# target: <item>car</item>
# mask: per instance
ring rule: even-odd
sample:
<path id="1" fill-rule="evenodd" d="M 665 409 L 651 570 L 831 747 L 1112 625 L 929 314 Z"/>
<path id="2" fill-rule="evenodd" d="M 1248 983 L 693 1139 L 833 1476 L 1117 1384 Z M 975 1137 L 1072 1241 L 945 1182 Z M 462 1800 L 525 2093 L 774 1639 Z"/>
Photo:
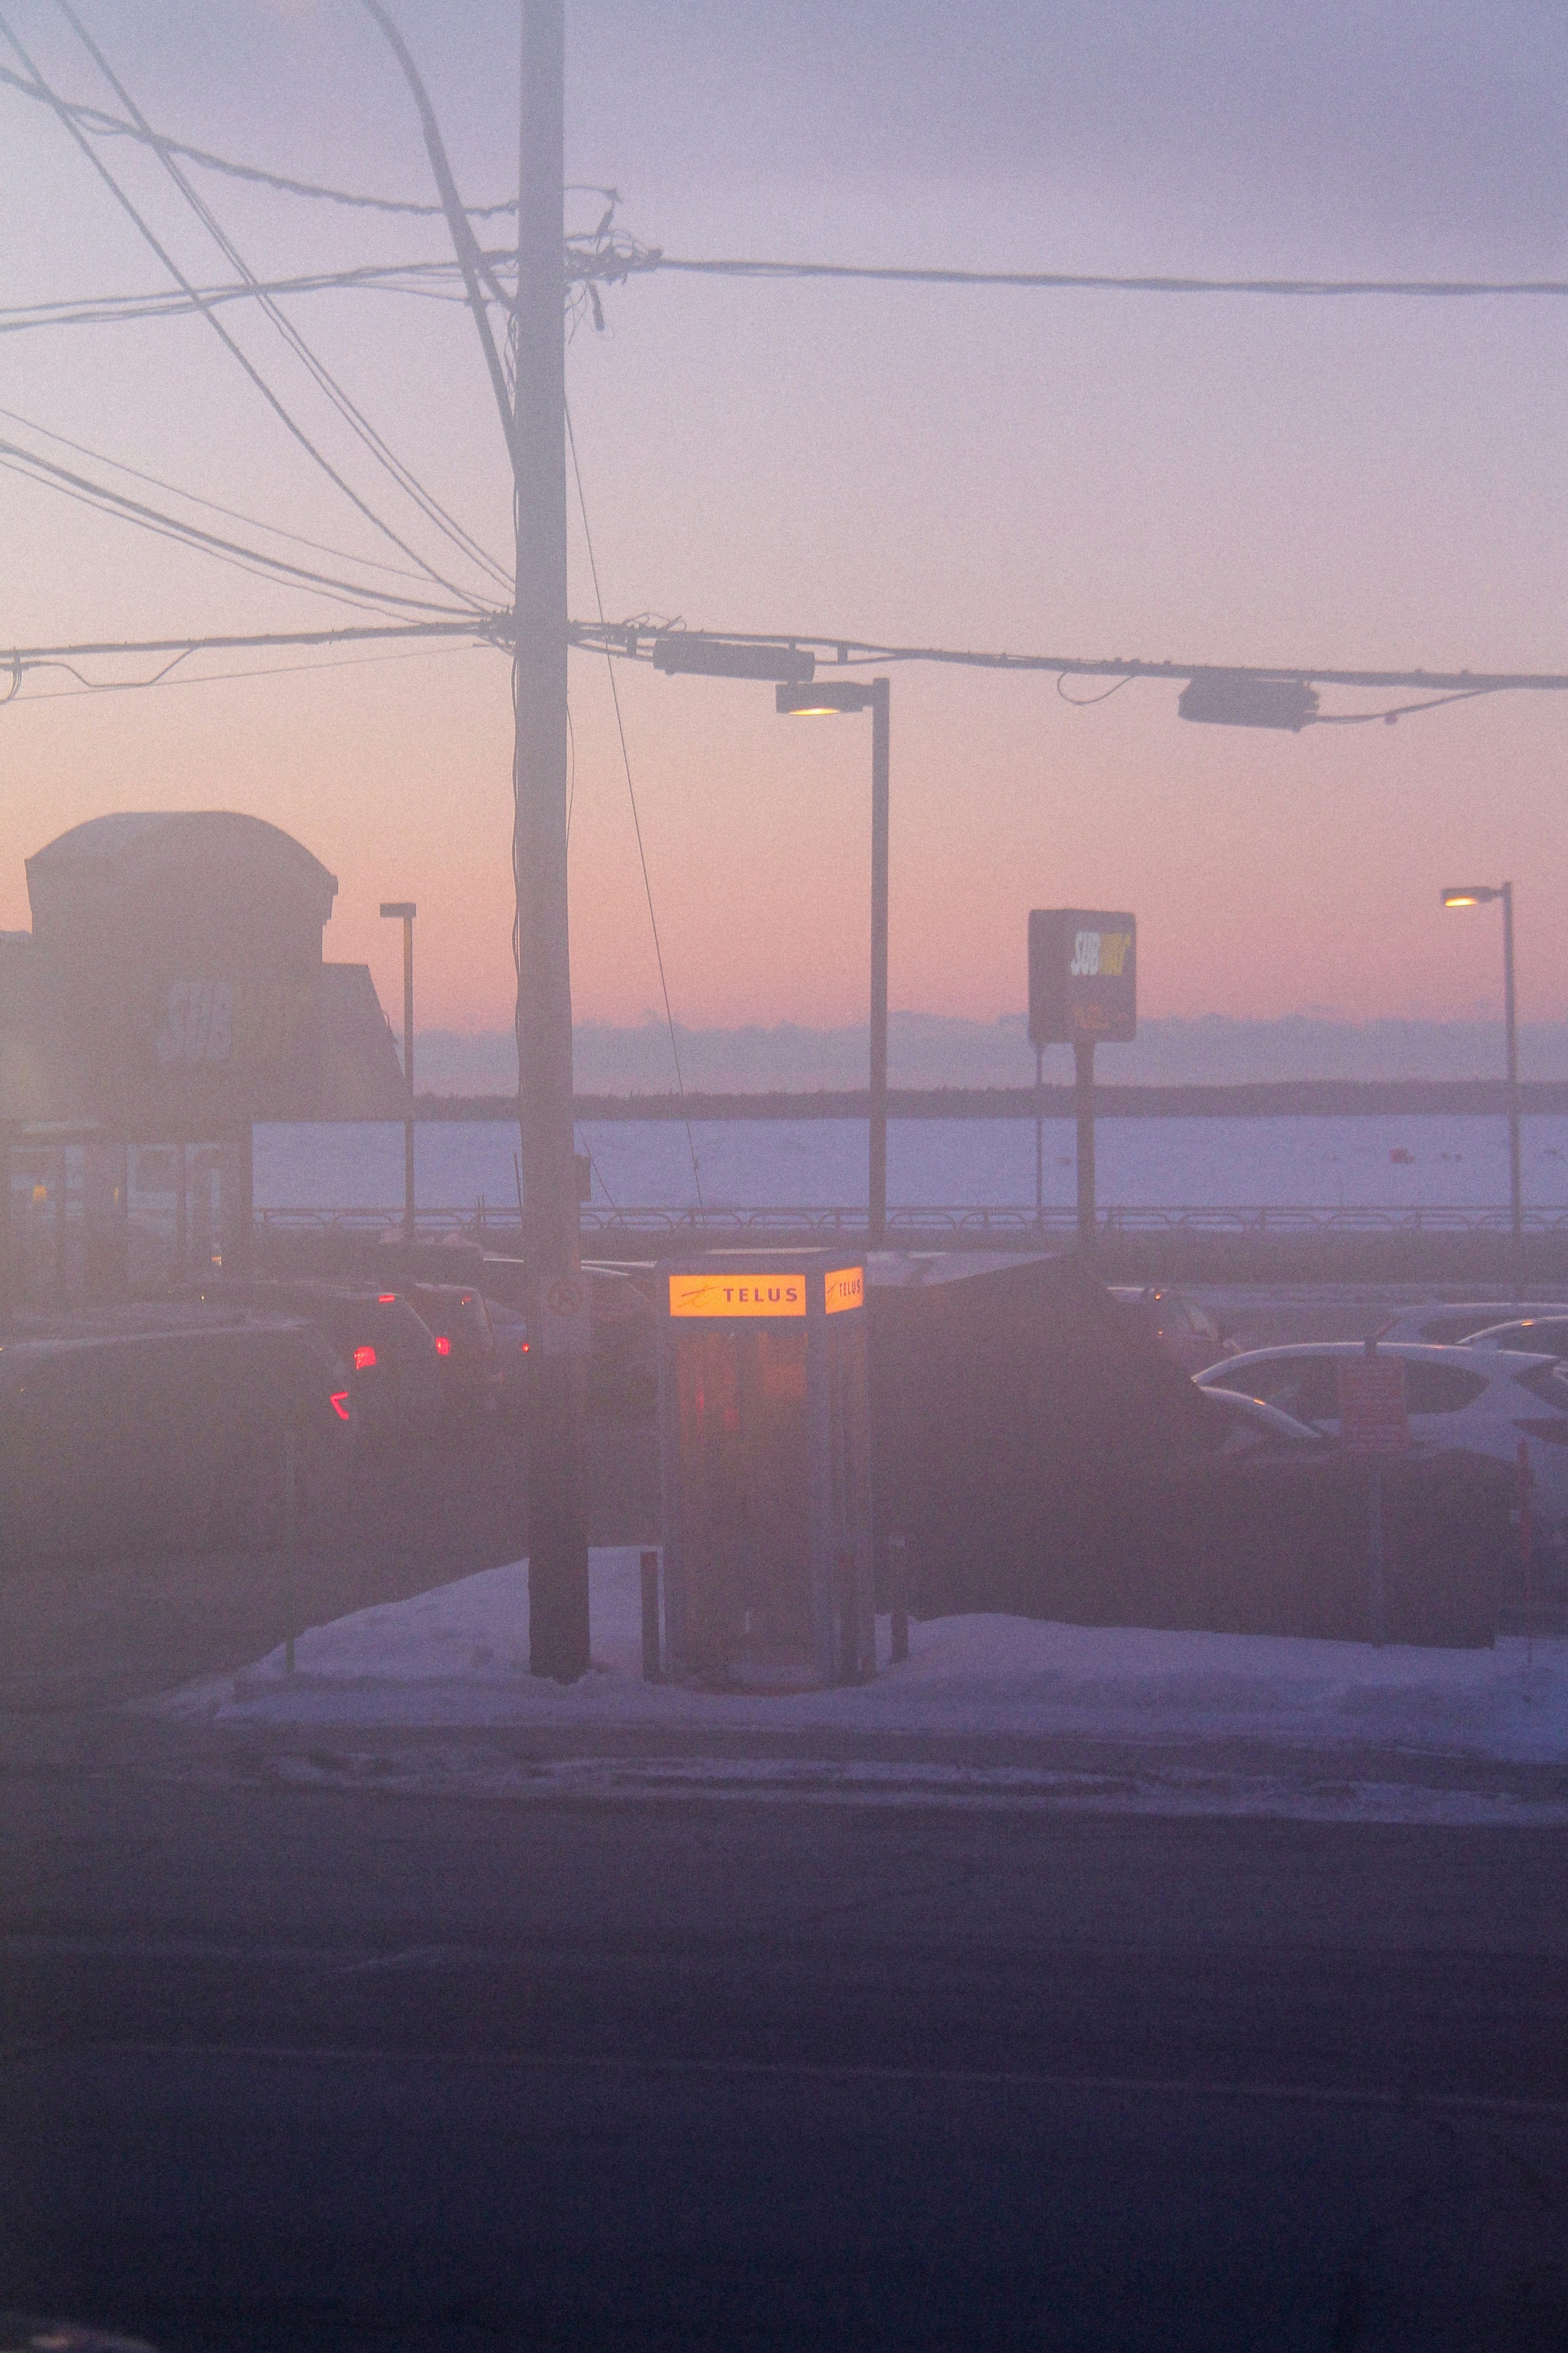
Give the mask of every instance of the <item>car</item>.
<path id="1" fill-rule="evenodd" d="M 1526 1316 L 1568 1314 L 1568 1303 L 1511 1303 L 1495 1300 L 1488 1302 L 1428 1302 L 1402 1311 L 1382 1328 L 1378 1338 L 1393 1343 L 1413 1342 L 1437 1345 L 1457 1345 L 1489 1327 Z"/>
<path id="2" fill-rule="evenodd" d="M 1468 1336 L 1461 1345 L 1467 1347 L 1492 1347 L 1513 1353 L 1550 1355 L 1561 1361 L 1568 1358 L 1568 1309 L 1561 1309 L 1553 1314 L 1533 1313 L 1489 1326 Z"/>
<path id="3" fill-rule="evenodd" d="M 1269 1447 L 1307 1454 L 1321 1454 L 1334 1450 L 1335 1440 L 1326 1433 L 1257 1397 L 1211 1385 L 1204 1389 L 1205 1398 L 1219 1416 L 1218 1441 L 1213 1451 L 1226 1458 L 1255 1454 Z"/>
<path id="4" fill-rule="evenodd" d="M 306 1318 L 326 1335 L 348 1367 L 361 1442 L 370 1446 L 427 1441 L 437 1431 L 444 1396 L 440 1368 L 431 1334 L 406 1297 L 391 1289 L 307 1279 L 260 1279 L 249 1282 L 216 1282 L 203 1288 L 202 1298 L 215 1304 Z"/>
<path id="5" fill-rule="evenodd" d="M 52 1556 L 86 1559 L 142 1550 L 274 1549 L 284 1540 L 286 1484 L 292 1467 L 295 1533 L 305 1546 L 322 1547 L 341 1535 L 349 1508 L 354 1416 L 348 1373 L 328 1337 L 310 1321 L 246 1314 L 179 1322 L 162 1317 L 138 1330 L 128 1317 L 10 1340 L 0 1352 L 0 1484 L 7 1504 L 0 1521 L 0 1567 Z"/>
<path id="6" fill-rule="evenodd" d="M 1167 1286 L 1152 1284 L 1142 1287 L 1113 1286 L 1111 1295 L 1138 1316 L 1146 1325 L 1164 1353 L 1191 1374 L 1210 1366 L 1218 1357 L 1234 1351 L 1215 1317 L 1189 1295 Z"/>
<path id="7" fill-rule="evenodd" d="M 415 1282 L 407 1293 L 416 1314 L 432 1335 L 443 1388 L 442 1415 L 448 1421 L 483 1419 L 494 1416 L 503 1382 L 500 1352 L 482 1293 L 464 1285 Z"/>
<path id="8" fill-rule="evenodd" d="M 1551 1355 L 1410 1343 L 1379 1344 L 1380 1356 L 1396 1356 L 1404 1363 L 1411 1439 L 1420 1448 L 1462 1448 L 1517 1466 L 1521 1440 L 1534 1481 L 1537 1539 L 1560 1555 L 1568 1540 L 1568 1374 Z M 1248 1352 L 1213 1366 L 1196 1377 L 1200 1388 L 1252 1396 L 1333 1437 L 1339 1437 L 1339 1367 L 1365 1358 L 1361 1343 L 1319 1342 Z"/>

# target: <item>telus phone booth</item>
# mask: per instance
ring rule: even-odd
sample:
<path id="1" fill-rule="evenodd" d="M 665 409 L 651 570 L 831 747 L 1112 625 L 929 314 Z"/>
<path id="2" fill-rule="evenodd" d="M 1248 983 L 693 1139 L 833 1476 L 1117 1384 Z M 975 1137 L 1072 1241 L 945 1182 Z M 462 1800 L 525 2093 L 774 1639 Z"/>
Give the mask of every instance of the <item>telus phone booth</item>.
<path id="1" fill-rule="evenodd" d="M 658 1272 L 661 1329 L 660 1405 L 667 1646 L 672 1671 L 710 1685 L 784 1690 L 867 1680 L 876 1670 L 872 1589 L 865 1272 L 836 1253 L 806 1250 L 662 1262 Z"/>

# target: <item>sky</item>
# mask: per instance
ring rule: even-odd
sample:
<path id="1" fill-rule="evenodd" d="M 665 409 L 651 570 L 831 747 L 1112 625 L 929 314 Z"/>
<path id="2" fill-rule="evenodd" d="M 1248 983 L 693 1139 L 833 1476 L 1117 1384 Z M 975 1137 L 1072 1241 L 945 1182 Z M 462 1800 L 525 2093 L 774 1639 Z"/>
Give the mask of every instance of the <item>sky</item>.
<path id="1" fill-rule="evenodd" d="M 720 628 L 1186 661 L 1568 670 L 1563 595 L 1568 301 L 1300 303 L 650 278 L 608 291 L 605 331 L 573 334 L 567 385 L 604 609 Z M 1568 277 L 1568 16 L 1550 5 L 667 5 L 568 0 L 568 177 L 618 189 L 624 227 L 667 252 L 1137 273 Z M 1173 686 L 1141 683 L 1079 710 L 1044 679 L 907 667 L 893 682 L 891 989 L 895 1008 L 987 1020 L 1022 1008 L 1027 909 L 1062 903 L 1135 908 L 1148 1014 L 1466 1018 L 1496 1008 L 1501 967 L 1496 913 L 1442 913 L 1447 882 L 1515 880 L 1521 1016 L 1568 1015 L 1556 910 L 1568 873 L 1568 701 L 1521 696 L 1297 736 L 1182 723 Z M 23 858 L 76 821 L 114 807 L 240 807 L 295 832 L 341 879 L 328 955 L 368 962 L 395 1010 L 400 946 L 379 901 L 416 899 L 420 1026 L 490 1030 L 510 1018 L 510 704 L 503 657 L 468 648 L 216 679 L 258 658 L 209 659 L 147 692 L 87 693 L 65 672 L 34 672 L 0 716 L 0 927 L 26 923 Z M 865 721 L 782 722 L 766 688 L 619 667 L 616 683 L 672 1009 L 686 1026 L 859 1020 L 867 997 L 869 735 Z M 406 197 L 431 194 L 415 114 L 379 35 L 356 0 L 73 0 L 118 75 L 160 130 L 278 171 Z M 316 470 L 201 319 L 0 335 L 0 434 L 100 477 L 105 457 L 366 561 L 407 562 Z M 0 647 L 341 623 L 343 607 L 248 575 L 0 471 Z M 504 452 L 471 322 L 457 306 L 342 291 L 295 299 L 289 315 L 406 464 L 499 556 L 510 529 Z M 664 1004 L 606 664 L 572 656 L 574 996 L 583 1019 L 637 1023 Z M 0 88 L 0 308 L 163 286 L 164 270 L 47 108 Z M 516 11 L 510 0 L 395 0 L 470 202 L 505 195 L 516 179 Z M 275 272 L 445 255 L 444 227 L 352 213 L 200 174 L 197 184 L 256 269 Z M 226 323 L 359 495 L 432 564 L 451 553 L 347 434 L 264 319 L 231 308 Z M 213 283 L 229 269 L 152 159 L 111 140 L 98 152 L 190 275 Z M 0 19 L 69 98 L 117 105 L 54 0 L 0 0 Z M 571 604 L 592 617 L 596 592 L 574 491 Z M 1369 710 L 1383 699 L 1324 692 L 1326 710 Z M 602 207 L 588 189 L 566 200 L 579 227 Z"/>

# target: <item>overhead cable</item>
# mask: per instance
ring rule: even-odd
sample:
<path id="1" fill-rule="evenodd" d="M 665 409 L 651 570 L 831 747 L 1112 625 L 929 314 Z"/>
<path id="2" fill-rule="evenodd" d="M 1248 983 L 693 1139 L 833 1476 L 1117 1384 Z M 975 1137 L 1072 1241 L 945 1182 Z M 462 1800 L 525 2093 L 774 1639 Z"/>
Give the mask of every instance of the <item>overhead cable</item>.
<path id="1" fill-rule="evenodd" d="M 777 280 L 809 280 L 1177 295 L 1230 295 L 1301 298 L 1412 298 L 1561 297 L 1568 295 L 1568 280 L 1502 280 L 1269 278 L 1217 278 L 1151 274 L 1134 275 L 905 267 L 760 259 L 680 258 L 649 248 L 626 266 L 626 276 L 659 272 Z"/>
<path id="2" fill-rule="evenodd" d="M 0 466 L 42 481 L 90 506 L 254 572 L 306 587 L 362 607 L 458 617 L 461 608 L 327 575 L 209 532 L 48 460 L 20 444 L 0 438 Z"/>
<path id="3" fill-rule="evenodd" d="M 121 136 L 162 149 L 200 167 L 301 197 L 324 200 L 346 207 L 408 216 L 438 216 L 442 211 L 439 203 L 405 200 L 350 191 L 287 175 L 240 163 L 150 130 L 142 124 L 82 103 L 61 101 L 82 128 L 92 134 Z M 37 83 L 0 66 L 0 82 L 33 99 L 47 100 L 47 92 Z M 516 197 L 496 203 L 468 207 L 472 217 L 485 218 L 516 212 Z"/>
<path id="4" fill-rule="evenodd" d="M 406 567 L 363 556 L 285 528 L 210 499 L 134 467 L 45 427 L 1 406 L 0 417 L 100 466 L 253 529 L 346 563 L 403 579 L 420 580 L 423 575 Z"/>
<path id="5" fill-rule="evenodd" d="M 667 1023 L 699 1209 L 703 1207 L 699 1162 L 686 1103 L 679 1045 L 632 772 L 614 660 L 605 648 L 606 671 L 610 687 Z M 605 623 L 604 605 L 569 403 L 565 407 L 567 436 L 591 576 L 601 626 Z"/>
<path id="6" fill-rule="evenodd" d="M 263 291 L 245 259 L 207 205 L 156 137 L 135 101 L 82 23 L 70 0 L 57 0 L 57 5 L 118 98 L 150 142 L 172 182 L 226 258 L 258 295 L 266 316 L 356 437 L 426 516 L 465 556 L 500 581 L 505 578 L 493 560 L 439 504 L 396 456 L 274 300 Z M 382 525 L 426 575 L 456 596 L 465 593 L 387 526 Z"/>
<path id="7" fill-rule="evenodd" d="M 33 60 L 5 17 L 0 15 L 0 33 L 48 98 L 65 129 L 164 267 L 187 296 L 191 297 L 214 331 L 292 437 L 324 474 L 374 526 L 424 568 L 423 560 L 349 484 L 310 438 L 236 342 L 211 308 L 202 304 L 195 290 L 97 153 L 87 136 L 71 119 L 63 103 L 44 80 Z"/>
<path id="8" fill-rule="evenodd" d="M 0 309 L 0 333 L 20 332 L 42 327 L 125 323 L 146 318 L 182 316 L 257 298 L 348 290 L 388 292 L 463 305 L 467 298 L 455 283 L 456 263 L 439 259 L 427 262 L 362 265 L 346 269 L 192 289 L 188 293 L 175 288 L 142 294 L 66 299 Z M 510 257 L 490 253 L 486 259 L 493 265 Z"/>

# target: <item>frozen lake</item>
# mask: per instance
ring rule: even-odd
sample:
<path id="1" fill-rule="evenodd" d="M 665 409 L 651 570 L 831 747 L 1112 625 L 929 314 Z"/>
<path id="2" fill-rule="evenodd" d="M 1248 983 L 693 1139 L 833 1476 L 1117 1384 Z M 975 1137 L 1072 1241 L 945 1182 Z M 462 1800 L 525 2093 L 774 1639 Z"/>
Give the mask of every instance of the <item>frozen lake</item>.
<path id="1" fill-rule="evenodd" d="M 1098 1195 L 1102 1207 L 1488 1208 L 1509 1199 L 1506 1124 L 1495 1116 L 1110 1118 L 1098 1125 Z M 868 1133 L 862 1121 L 693 1122 L 691 1132 L 704 1203 L 710 1208 L 850 1207 L 866 1199 Z M 889 1126 L 889 1200 L 895 1207 L 1033 1207 L 1036 1134 L 1028 1120 L 895 1120 Z M 392 1124 L 259 1125 L 255 1132 L 255 1191 L 258 1208 L 389 1208 L 403 1201 L 403 1129 Z M 642 1208 L 693 1206 L 698 1198 L 686 1130 L 677 1122 L 621 1120 L 581 1124 L 577 1141 L 593 1156 L 595 1204 Z M 416 1187 L 419 1205 L 471 1212 L 480 1198 L 495 1215 L 516 1214 L 516 1128 L 501 1122 L 426 1122 L 416 1129 Z M 1522 1122 L 1526 1206 L 1568 1205 L 1568 1116 L 1532 1116 Z M 1074 1132 L 1070 1119 L 1045 1124 L 1046 1203 L 1067 1208 L 1075 1198 Z"/>

